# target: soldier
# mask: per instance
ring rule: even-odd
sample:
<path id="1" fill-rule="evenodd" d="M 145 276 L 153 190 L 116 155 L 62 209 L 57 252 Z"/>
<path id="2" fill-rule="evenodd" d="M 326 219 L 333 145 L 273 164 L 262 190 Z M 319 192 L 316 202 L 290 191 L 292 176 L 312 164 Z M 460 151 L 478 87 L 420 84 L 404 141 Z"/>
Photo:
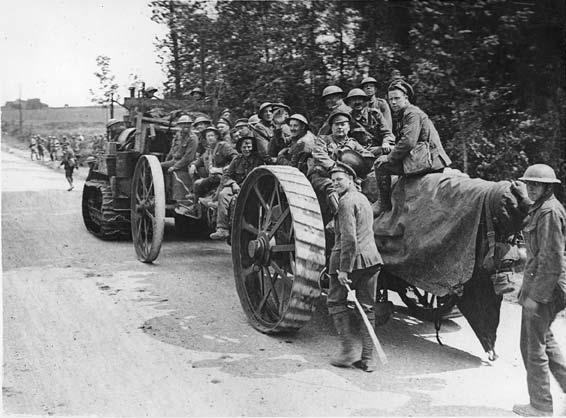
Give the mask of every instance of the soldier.
<path id="1" fill-rule="evenodd" d="M 343 102 L 344 91 L 340 87 L 332 85 L 325 88 L 322 93 L 322 98 L 329 112 L 332 113 L 338 111 L 350 113 L 352 109 Z M 317 135 L 328 135 L 331 131 L 331 127 L 328 118 L 326 120 L 320 129 Z"/>
<path id="2" fill-rule="evenodd" d="M 533 203 L 524 224 L 524 234 L 527 257 L 522 285 L 517 299 L 522 307 L 520 349 L 527 376 L 527 384 L 530 401 L 527 405 L 513 405 L 513 412 L 522 416 L 553 416 L 553 402 L 550 389 L 549 372 L 555 377 L 562 391 L 566 393 L 566 362 L 551 330 L 551 326 L 557 314 L 566 307 L 566 212 L 563 206 L 554 196 L 553 186 L 560 183 L 551 167 L 544 164 L 536 164 L 527 168 L 523 176 L 519 180 L 526 182 L 526 192 Z M 525 195 L 519 184 L 514 184 L 521 195 Z"/>
<path id="3" fill-rule="evenodd" d="M 205 97 L 204 91 L 200 88 L 199 87 L 195 87 L 189 92 L 189 96 L 195 100 L 196 101 L 203 101 Z"/>
<path id="4" fill-rule="evenodd" d="M 206 146 L 206 142 L 204 137 L 202 133 L 207 127 L 211 127 L 213 123 L 211 119 L 206 116 L 199 116 L 194 120 L 193 127 L 193 131 L 197 136 L 199 140 L 199 145 L 197 149 L 197 155 L 201 155 L 205 152 Z"/>
<path id="5" fill-rule="evenodd" d="M 181 207 L 184 204 L 188 204 L 187 196 L 190 192 L 191 180 L 187 168 L 196 158 L 196 152 L 198 145 L 198 137 L 191 131 L 192 119 L 187 115 L 183 115 L 178 119 L 177 124 L 181 130 L 173 137 L 173 143 L 169 152 L 165 159 L 161 164 L 162 168 L 167 170 L 170 176 L 167 180 L 170 183 L 172 191 L 172 199 L 178 202 L 176 209 Z"/>
<path id="6" fill-rule="evenodd" d="M 356 367 L 368 372 L 373 372 L 376 367 L 376 361 L 373 343 L 368 330 L 365 326 L 361 326 L 362 346 L 361 360 L 354 350 L 352 333 L 350 326 L 350 310 L 348 306 L 346 284 L 351 285 L 355 289 L 357 297 L 365 312 L 372 327 L 376 324 L 373 309 L 376 299 L 377 279 L 383 261 L 377 249 L 373 234 L 373 222 L 372 209 L 367 197 L 357 190 L 355 184 L 356 172 L 347 164 L 337 162 L 330 172 L 334 188 L 340 197 L 335 222 L 335 241 L 331 254 L 329 264 L 330 280 L 327 301 L 328 310 L 332 318 L 341 343 L 340 353 L 331 360 L 331 364 L 338 367 Z"/>
<path id="7" fill-rule="evenodd" d="M 73 151 L 66 142 L 63 145 L 63 151 L 62 160 L 59 166 L 64 166 L 65 172 L 65 176 L 70 186 L 68 190 L 69 191 L 73 190 L 74 186 L 73 185 L 73 172 L 76 167 L 76 162 L 75 155 Z"/>
<path id="8" fill-rule="evenodd" d="M 389 154 L 378 157 L 375 162 L 374 167 L 379 192 L 377 200 L 374 204 L 374 215 L 378 216 L 383 213 L 391 210 L 391 175 L 414 175 L 440 171 L 449 166 L 451 162 L 443 147 L 436 129 L 426 113 L 409 102 L 413 95 L 413 89 L 407 82 L 401 80 L 392 82 L 388 89 L 388 95 L 393 113 L 393 130 L 396 140 L 395 146 Z"/>
<path id="9" fill-rule="evenodd" d="M 229 208 L 232 202 L 240 191 L 240 186 L 248 175 L 254 168 L 267 163 L 266 158 L 257 152 L 257 139 L 252 136 L 246 136 L 239 139 L 236 145 L 236 149 L 240 154 L 234 158 L 222 176 L 221 184 L 218 195 L 218 207 L 216 223 L 217 224 L 216 231 L 209 236 L 214 240 L 222 240 L 228 238 L 230 234 Z"/>
<path id="10" fill-rule="evenodd" d="M 188 210 L 183 210 L 177 213 L 184 214 L 188 214 L 192 216 L 198 216 L 199 204 L 198 199 L 218 187 L 224 170 L 238 154 L 231 143 L 221 140 L 220 133 L 215 127 L 208 127 L 203 132 L 207 144 L 205 152 L 195 161 L 191 165 L 189 169 L 189 173 L 193 181 L 193 188 L 194 196 L 193 203 Z"/>
<path id="11" fill-rule="evenodd" d="M 385 119 L 379 110 L 374 108 L 368 107 L 369 99 L 365 92 L 358 88 L 350 90 L 346 98 L 346 104 L 352 108 L 351 115 L 355 126 L 363 127 L 366 132 L 365 139 L 362 145 L 366 146 L 374 152 L 374 155 L 389 153 L 395 144 L 395 139 Z"/>
<path id="12" fill-rule="evenodd" d="M 329 117 L 329 121 L 332 131 L 331 135 L 321 135 L 316 138 L 314 147 L 312 152 L 313 156 L 313 165 L 308 172 L 308 178 L 313 186 L 318 198 L 325 225 L 329 222 L 336 212 L 338 205 L 338 195 L 334 189 L 330 177 L 329 172 L 335 165 L 340 155 L 340 152 L 347 149 L 358 152 L 360 155 L 373 157 L 373 155 L 357 142 L 349 136 L 351 117 L 349 113 L 341 111 L 335 111 Z"/>
<path id="13" fill-rule="evenodd" d="M 144 97 L 147 98 L 153 99 L 157 99 L 157 97 L 155 95 L 155 93 L 159 90 L 151 85 L 144 90 Z"/>
<path id="14" fill-rule="evenodd" d="M 387 101 L 383 99 L 376 96 L 377 90 L 377 80 L 372 77 L 365 77 L 362 81 L 360 86 L 362 90 L 366 93 L 369 98 L 369 102 L 368 107 L 378 109 L 381 113 L 385 119 L 386 123 L 390 130 L 392 129 L 392 118 L 390 109 Z"/>
<path id="15" fill-rule="evenodd" d="M 267 151 L 268 146 L 269 142 L 273 139 L 274 135 L 274 131 L 275 127 L 273 123 L 273 107 L 271 103 L 265 102 L 260 105 L 258 112 L 259 122 L 252 126 L 253 131 L 254 135 L 258 141 L 258 148 L 260 152 Z"/>
<path id="16" fill-rule="evenodd" d="M 308 120 L 302 114 L 295 114 L 288 118 L 287 122 L 289 126 L 291 134 L 291 142 L 277 154 L 276 164 L 281 165 L 290 165 L 299 168 L 305 175 L 307 171 L 307 163 L 306 158 L 311 157 L 316 138 L 309 128 Z"/>
<path id="17" fill-rule="evenodd" d="M 231 132 L 232 140 L 233 143 L 237 143 L 240 138 L 244 136 L 248 136 L 252 135 L 250 128 L 248 124 L 248 119 L 246 118 L 241 118 L 236 120 L 234 127 Z"/>
<path id="18" fill-rule="evenodd" d="M 222 117 L 217 121 L 216 126 L 220 133 L 222 138 L 226 141 L 231 142 L 232 140 L 230 133 L 230 132 L 232 125 L 229 119 L 227 119 Z"/>

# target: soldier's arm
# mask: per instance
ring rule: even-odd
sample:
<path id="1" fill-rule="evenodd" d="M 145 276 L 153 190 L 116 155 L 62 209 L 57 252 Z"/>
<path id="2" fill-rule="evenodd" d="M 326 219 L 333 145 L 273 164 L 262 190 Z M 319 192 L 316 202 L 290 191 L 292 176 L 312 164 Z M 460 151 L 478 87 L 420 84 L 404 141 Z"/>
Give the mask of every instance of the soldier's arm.
<path id="1" fill-rule="evenodd" d="M 377 136 L 381 139 L 382 145 L 386 145 L 395 146 L 395 138 L 391 130 L 391 128 L 383 114 L 380 112 L 375 112 L 374 115 L 376 119 L 377 125 Z"/>
<path id="2" fill-rule="evenodd" d="M 326 141 L 322 137 L 318 137 L 315 141 L 315 145 L 314 145 L 312 153 L 314 160 L 314 164 L 322 167 L 327 170 L 331 169 L 335 164 L 335 162 L 328 154 Z"/>
<path id="3" fill-rule="evenodd" d="M 187 145 L 184 154 L 181 159 L 176 162 L 173 166 L 173 169 L 176 170 L 183 169 L 189 166 L 191 162 L 195 160 L 196 151 L 198 144 L 198 140 L 191 139 Z"/>
<path id="4" fill-rule="evenodd" d="M 391 130 L 393 125 L 392 124 L 392 117 L 391 112 L 389 106 L 386 101 L 381 99 L 377 101 L 379 109 L 383 116 L 388 128 Z"/>
<path id="5" fill-rule="evenodd" d="M 399 138 L 397 138 L 397 142 L 388 156 L 388 161 L 392 163 L 402 162 L 406 155 L 416 146 L 420 133 L 420 120 L 419 115 L 415 112 L 408 112 L 403 116 L 402 125 L 402 129 Z"/>
<path id="6" fill-rule="evenodd" d="M 355 258 L 358 251 L 358 246 L 356 230 L 356 223 L 354 202 L 349 199 L 341 199 L 338 208 L 338 218 L 339 222 L 341 239 L 340 270 L 348 273 L 352 272 L 355 262 Z"/>

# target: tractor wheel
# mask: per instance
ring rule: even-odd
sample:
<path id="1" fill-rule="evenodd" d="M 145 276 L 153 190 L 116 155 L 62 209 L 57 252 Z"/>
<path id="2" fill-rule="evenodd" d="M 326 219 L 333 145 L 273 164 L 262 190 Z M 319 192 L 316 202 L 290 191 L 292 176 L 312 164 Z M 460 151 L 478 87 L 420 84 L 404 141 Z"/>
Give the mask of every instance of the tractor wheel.
<path id="1" fill-rule="evenodd" d="M 265 166 L 254 169 L 247 177 L 242 186 L 235 205 L 231 241 L 234 272 L 237 291 L 244 311 L 253 327 L 264 333 L 298 330 L 311 319 L 316 299 L 320 296 L 319 275 L 325 265 L 325 236 L 319 205 L 314 191 L 305 176 L 296 168 L 287 166 Z"/>
<path id="2" fill-rule="evenodd" d="M 116 240 L 130 237 L 130 221 L 128 218 L 129 212 L 123 212 L 119 213 L 114 210 L 112 189 L 110 183 L 106 180 L 87 180 L 84 185 L 82 197 L 82 214 L 84 223 L 88 231 L 99 238 L 106 240 Z"/>
<path id="3" fill-rule="evenodd" d="M 163 239 L 165 222 L 165 189 L 162 169 L 158 159 L 152 155 L 142 155 L 136 165 L 132 182 L 131 205 L 131 228 L 134 245 L 138 259 L 145 263 L 151 263 L 156 259 L 159 253 Z"/>

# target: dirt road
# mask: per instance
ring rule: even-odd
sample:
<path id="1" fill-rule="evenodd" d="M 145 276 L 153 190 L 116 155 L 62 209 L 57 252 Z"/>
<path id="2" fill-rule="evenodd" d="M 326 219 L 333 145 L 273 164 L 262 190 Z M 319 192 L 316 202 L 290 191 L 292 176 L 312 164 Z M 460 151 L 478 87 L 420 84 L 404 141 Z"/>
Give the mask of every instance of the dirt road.
<path id="1" fill-rule="evenodd" d="M 486 363 L 480 346 L 463 317 L 444 322 L 441 334 L 445 347 L 436 344 L 433 326 L 406 315 L 401 307 L 378 334 L 389 358 L 389 364 L 374 374 L 329 366 L 329 360 L 336 348 L 336 339 L 322 300 L 311 323 L 295 335 L 266 336 L 249 327 L 234 289 L 229 248 L 225 243 L 180 239 L 174 235 L 172 224 L 168 224 L 164 245 L 155 266 L 137 262 L 131 242 L 103 242 L 85 232 L 80 213 L 81 182 L 69 193 L 63 173 L 23 159 L 16 153 L 2 152 L 2 252 L 3 274 L 3 407 L 6 414 L 133 416 L 365 416 L 479 416 L 512 416 L 511 404 L 526 400 L 525 378 L 518 350 L 519 306 L 504 302 L 497 348 L 501 358 L 493 364 Z M 566 343 L 566 326 L 563 317 L 554 326 L 560 342 Z"/>

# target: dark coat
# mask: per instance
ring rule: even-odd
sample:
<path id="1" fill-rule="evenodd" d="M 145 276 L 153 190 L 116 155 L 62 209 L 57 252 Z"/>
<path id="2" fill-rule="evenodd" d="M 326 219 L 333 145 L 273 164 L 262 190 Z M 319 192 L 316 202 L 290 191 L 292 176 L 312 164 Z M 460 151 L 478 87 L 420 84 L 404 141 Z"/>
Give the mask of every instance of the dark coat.
<path id="1" fill-rule="evenodd" d="M 450 166 L 451 162 L 443 147 L 436 129 L 426 113 L 416 106 L 409 104 L 400 114 L 395 116 L 393 123 L 393 132 L 396 138 L 396 143 L 393 149 L 387 158 L 389 163 L 401 165 L 404 159 L 419 142 L 429 142 L 432 161 L 432 171 L 438 170 Z"/>
<path id="2" fill-rule="evenodd" d="M 366 196 L 356 190 L 349 190 L 340 197 L 338 208 L 338 213 L 335 219 L 335 243 L 333 248 L 329 267 L 332 274 L 338 270 L 349 273 L 353 271 L 367 268 L 384 263 L 378 251 L 373 233 L 373 214 L 371 206 Z"/>

